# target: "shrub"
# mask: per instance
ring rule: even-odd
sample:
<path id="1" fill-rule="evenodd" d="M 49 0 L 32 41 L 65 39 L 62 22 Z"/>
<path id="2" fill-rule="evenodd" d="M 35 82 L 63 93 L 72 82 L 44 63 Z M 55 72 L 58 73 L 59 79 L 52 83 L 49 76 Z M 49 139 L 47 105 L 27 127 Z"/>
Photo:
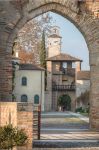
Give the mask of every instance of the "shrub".
<path id="1" fill-rule="evenodd" d="M 11 149 L 15 146 L 21 146 L 27 143 L 27 136 L 23 130 L 20 130 L 16 128 L 13 128 L 12 125 L 6 125 L 8 126 L 0 127 L 0 149 L 8 149 L 9 150 L 11 147 Z"/>
<path id="2" fill-rule="evenodd" d="M 84 113 L 88 113 L 89 115 L 89 107 L 86 108 L 80 107 L 75 110 L 77 112 Z"/>
<path id="3" fill-rule="evenodd" d="M 84 113 L 86 111 L 81 107 L 80 107 L 76 109 L 76 112 Z"/>

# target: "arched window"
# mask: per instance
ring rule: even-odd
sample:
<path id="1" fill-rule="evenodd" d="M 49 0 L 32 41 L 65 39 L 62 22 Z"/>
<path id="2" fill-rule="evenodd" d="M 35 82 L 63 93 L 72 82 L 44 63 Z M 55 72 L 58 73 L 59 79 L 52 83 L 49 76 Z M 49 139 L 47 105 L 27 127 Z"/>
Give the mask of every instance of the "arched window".
<path id="1" fill-rule="evenodd" d="M 34 98 L 34 104 L 39 104 L 39 95 L 35 95 Z"/>
<path id="2" fill-rule="evenodd" d="M 22 77 L 22 85 L 25 86 L 27 85 L 27 78 L 26 77 Z"/>
<path id="3" fill-rule="evenodd" d="M 21 102 L 27 102 L 28 100 L 28 99 L 27 95 L 22 95 L 21 98 Z"/>

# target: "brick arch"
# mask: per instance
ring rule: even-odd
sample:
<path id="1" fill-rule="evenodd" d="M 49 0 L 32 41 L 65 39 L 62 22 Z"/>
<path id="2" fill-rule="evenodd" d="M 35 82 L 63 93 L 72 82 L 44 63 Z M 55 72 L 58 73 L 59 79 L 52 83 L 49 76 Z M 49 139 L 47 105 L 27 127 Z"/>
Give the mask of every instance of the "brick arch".
<path id="1" fill-rule="evenodd" d="M 56 4 L 55 0 L 51 0 L 49 4 L 49 2 L 39 4 L 35 9 L 30 8 L 32 9 L 30 11 L 23 15 L 23 18 L 19 20 L 19 21 L 13 30 L 13 31 L 9 37 L 7 47 L 8 52 L 10 50 L 11 50 L 11 42 L 13 46 L 13 42 L 19 30 L 20 29 L 30 20 L 40 15 L 49 11 L 51 11 L 60 15 L 64 17 L 74 24 L 80 32 L 81 32 L 85 39 L 86 43 L 88 47 L 88 50 L 92 50 L 90 46 L 90 40 L 89 42 L 91 33 L 95 27 L 96 25 L 96 29 L 95 30 L 97 31 L 97 25 L 93 19 L 90 15 L 79 15 L 77 14 L 78 10 L 72 9 L 71 9 L 63 4 L 62 5 L 61 0 L 57 3 Z M 92 38 L 94 39 L 94 33 L 97 33 L 95 32 L 93 32 L 93 34 Z M 9 47 L 9 42 L 10 44 L 10 49 Z M 86 29 L 90 28 L 89 29 L 89 30 Z M 94 28 L 93 26 L 94 24 Z"/>
<path id="2" fill-rule="evenodd" d="M 86 41 L 89 51 L 89 55 L 91 70 L 91 76 L 90 74 L 91 84 L 90 101 L 91 109 L 90 122 L 91 128 L 99 129 L 99 90 L 98 92 L 99 86 L 99 39 L 98 41 L 99 35 L 99 22 L 98 18 L 96 18 L 90 15 L 90 11 L 88 7 L 87 9 L 87 13 L 83 10 L 85 10 L 85 5 L 77 7 L 77 0 L 63 0 L 65 1 L 59 0 L 32 0 L 33 4 L 32 3 L 27 1 L 28 0 L 22 0 L 23 2 L 26 1 L 26 3 L 21 5 L 21 8 L 16 11 L 18 11 L 20 15 L 7 24 L 9 25 L 7 27 L 6 25 L 7 34 L 6 36 L 6 32 L 4 28 L 4 32 L 0 32 L 3 36 L 2 37 L 2 41 L 3 41 L 0 46 L 1 48 L 1 52 L 2 56 L 0 56 L 2 58 L 2 62 L 0 62 L 1 74 L 2 75 L 0 83 L 0 100 L 3 101 L 11 101 L 11 68 L 10 70 L 11 63 L 8 62 L 11 62 L 11 51 L 13 47 L 13 43 L 17 33 L 22 26 L 27 22 L 33 18 L 34 18 L 46 12 L 51 11 L 57 13 L 70 20 L 80 31 L 83 35 Z M 9 15 L 12 15 L 12 19 L 13 18 L 17 15 L 12 12 L 17 9 L 15 3 L 13 9 L 11 4 L 12 13 Z M 79 7 L 81 10 L 81 14 L 77 13 L 79 12 Z M 10 28 L 8 27 L 12 25 Z"/>

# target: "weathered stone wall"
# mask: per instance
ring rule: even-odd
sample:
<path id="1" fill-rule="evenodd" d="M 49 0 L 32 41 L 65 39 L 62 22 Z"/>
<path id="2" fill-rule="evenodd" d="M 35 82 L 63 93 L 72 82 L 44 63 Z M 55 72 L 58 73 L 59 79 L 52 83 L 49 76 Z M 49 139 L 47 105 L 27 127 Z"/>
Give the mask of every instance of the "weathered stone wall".
<path id="1" fill-rule="evenodd" d="M 90 59 L 91 73 L 91 84 L 90 101 L 91 111 L 90 115 L 90 120 L 91 128 L 99 129 L 99 89 L 99 37 L 99 2 L 98 0 L 92 1 L 87 0 L 84 2 L 79 2 L 79 4 L 77 0 L 63 0 L 65 1 L 59 0 L 29 0 L 19 0 L 21 1 L 14 0 L 16 1 L 10 0 L 12 1 L 0 1 L 0 101 L 10 101 L 11 99 L 11 92 L 12 88 L 11 83 L 12 74 L 10 69 L 11 65 L 11 52 L 13 47 L 13 43 L 17 33 L 22 26 L 29 20 L 43 13 L 48 11 L 52 11 L 57 13 L 67 18 L 81 31 L 84 36 L 88 46 Z"/>
<path id="2" fill-rule="evenodd" d="M 11 54 L 4 51 L 0 49 L 0 101 L 11 101 L 12 99 L 12 71 L 11 58 Z"/>
<path id="3" fill-rule="evenodd" d="M 20 129 L 24 129 L 24 130 L 26 133 L 28 137 L 29 141 L 29 143 L 32 143 L 33 139 L 33 104 L 31 103 L 24 103 L 8 102 L 1 102 L 0 105 L 0 126 L 2 126 L 6 125 L 11 124 L 15 127 L 18 127 Z"/>
<path id="4" fill-rule="evenodd" d="M 13 124 L 14 127 L 17 126 L 17 107 L 16 103 L 8 102 L 0 102 L 0 126 L 3 126 L 9 124 Z"/>
<path id="5" fill-rule="evenodd" d="M 17 127 L 21 129 L 24 129 L 26 133 L 28 136 L 28 137 L 30 144 L 33 140 L 33 103 L 18 103 L 17 108 Z"/>

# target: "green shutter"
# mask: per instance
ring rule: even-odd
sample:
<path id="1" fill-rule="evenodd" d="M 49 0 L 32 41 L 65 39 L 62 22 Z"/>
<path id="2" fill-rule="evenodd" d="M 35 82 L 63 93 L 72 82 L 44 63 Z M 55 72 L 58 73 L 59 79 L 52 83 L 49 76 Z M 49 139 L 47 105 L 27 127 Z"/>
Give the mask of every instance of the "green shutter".
<path id="1" fill-rule="evenodd" d="M 34 98 L 34 104 L 39 104 L 39 95 L 35 95 Z"/>

